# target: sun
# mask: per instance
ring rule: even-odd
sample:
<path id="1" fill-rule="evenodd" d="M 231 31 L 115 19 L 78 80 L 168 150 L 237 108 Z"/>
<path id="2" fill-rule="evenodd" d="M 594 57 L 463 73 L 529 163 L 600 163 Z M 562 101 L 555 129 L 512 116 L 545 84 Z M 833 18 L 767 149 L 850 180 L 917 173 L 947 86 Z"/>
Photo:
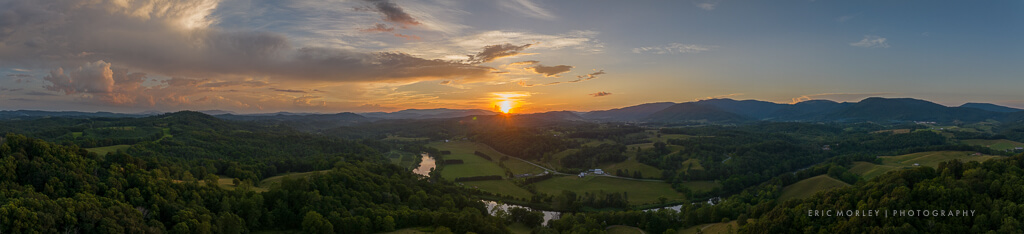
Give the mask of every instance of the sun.
<path id="1" fill-rule="evenodd" d="M 512 109 L 514 105 L 514 101 L 508 100 L 504 100 L 506 101 L 501 101 L 497 103 L 497 106 L 499 110 L 503 113 L 508 114 Z"/>
<path id="2" fill-rule="evenodd" d="M 531 95 L 529 93 L 515 92 L 495 92 L 491 93 L 494 106 L 494 110 L 506 114 L 510 114 L 513 110 L 521 107 L 525 103 L 522 99 Z"/>

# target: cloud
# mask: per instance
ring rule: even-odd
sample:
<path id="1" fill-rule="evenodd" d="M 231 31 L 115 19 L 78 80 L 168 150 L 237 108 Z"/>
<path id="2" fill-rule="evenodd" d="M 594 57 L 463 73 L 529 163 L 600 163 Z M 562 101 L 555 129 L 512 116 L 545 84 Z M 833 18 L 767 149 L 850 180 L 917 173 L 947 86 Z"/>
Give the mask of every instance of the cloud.
<path id="1" fill-rule="evenodd" d="M 601 91 L 603 92 L 599 92 L 588 94 L 594 97 L 601 97 L 611 95 L 612 93 Z"/>
<path id="2" fill-rule="evenodd" d="M 8 74 L 5 76 L 10 77 L 18 77 L 20 78 L 33 77 L 32 75 L 28 74 Z"/>
<path id="3" fill-rule="evenodd" d="M 25 95 L 40 96 L 58 96 L 58 95 L 51 93 L 35 91 L 32 91 L 25 93 Z"/>
<path id="4" fill-rule="evenodd" d="M 540 61 L 532 60 L 529 60 L 525 61 L 515 62 L 508 65 L 514 66 L 525 65 L 529 65 L 538 64 L 539 62 Z"/>
<path id="5" fill-rule="evenodd" d="M 228 30 L 208 26 L 217 19 L 210 14 L 209 1 L 197 0 L 172 1 L 143 0 L 123 6 L 115 1 L 102 1 L 75 3 L 31 1 L 17 1 L 17 18 L 28 18 L 22 23 L 5 25 L 4 42 L 14 42 L 41 39 L 38 47 L 27 46 L 22 43 L 6 43 L 0 49 L 0 65 L 14 65 L 29 63 L 34 67 L 49 69 L 56 67 L 77 67 L 87 63 L 101 60 L 139 71 L 173 77 L 202 77 L 222 79 L 241 79 L 247 77 L 267 77 L 272 80 L 288 81 L 339 82 L 383 82 L 412 81 L 441 78 L 457 79 L 485 79 L 491 77 L 492 68 L 450 61 L 426 59 L 401 52 L 368 52 L 345 48 L 298 45 L 282 34 L 262 31 Z M 386 11 L 394 13 L 390 2 L 374 1 Z M 59 83 L 66 86 L 71 83 Z"/>
<path id="6" fill-rule="evenodd" d="M 470 58 L 467 60 L 471 63 L 484 63 L 492 61 L 500 58 L 509 57 L 515 56 L 521 54 L 519 53 L 532 45 L 533 44 L 525 44 L 520 46 L 516 46 L 511 44 L 505 43 L 507 44 L 489 45 L 484 47 L 483 50 L 475 55 L 466 55 Z"/>
<path id="7" fill-rule="evenodd" d="M 533 2 L 529 0 L 512 0 L 508 1 L 498 1 L 499 5 L 506 9 L 510 9 L 514 11 L 530 17 L 546 20 L 552 20 L 556 18 L 556 16 L 547 10 Z"/>
<path id="8" fill-rule="evenodd" d="M 576 30 L 558 34 L 542 34 L 519 31 L 486 31 L 474 34 L 453 38 L 449 40 L 451 44 L 463 50 L 474 50 L 486 46 L 498 44 L 511 44 L 515 45 L 524 44 L 531 44 L 530 49 L 552 49 L 550 50 L 569 48 L 580 50 L 584 52 L 592 53 L 601 52 L 605 45 L 594 38 L 600 33 L 593 31 L 582 31 Z"/>
<path id="9" fill-rule="evenodd" d="M 851 43 L 849 44 L 852 46 L 867 48 L 888 48 L 889 46 L 886 38 L 875 35 L 865 35 L 863 39 L 857 42 Z"/>
<path id="10" fill-rule="evenodd" d="M 110 68 L 110 64 L 101 60 L 89 63 L 76 69 L 68 71 L 68 73 L 64 72 L 63 68 L 58 68 L 50 72 L 50 74 L 42 79 L 52 82 L 52 85 L 44 86 L 47 90 L 54 91 L 62 91 L 66 94 L 85 93 L 107 93 L 112 91 L 114 83 L 113 76 L 113 72 Z"/>
<path id="11" fill-rule="evenodd" d="M 285 89 L 271 88 L 269 89 L 275 91 L 279 92 L 296 93 L 308 93 L 307 91 L 292 89 Z"/>
<path id="12" fill-rule="evenodd" d="M 394 23 L 398 24 L 403 27 L 413 26 L 421 24 L 403 9 L 396 4 L 388 0 L 363 0 L 369 3 L 373 4 L 373 10 L 383 15 L 385 21 Z"/>
<path id="13" fill-rule="evenodd" d="M 546 66 L 538 64 L 538 65 L 526 68 L 526 69 L 538 74 L 542 74 L 546 77 L 558 77 L 558 74 L 568 72 L 575 67 L 567 65 Z"/>
<path id="14" fill-rule="evenodd" d="M 792 98 L 790 104 L 793 104 L 805 101 L 814 100 L 830 100 L 839 102 L 858 101 L 868 97 L 882 96 L 895 94 L 893 93 L 877 92 L 879 93 L 825 93 L 804 95 L 796 98 Z"/>
<path id="15" fill-rule="evenodd" d="M 410 40 L 420 40 L 421 38 L 417 36 L 413 35 L 407 35 L 399 33 L 395 33 L 394 36 L 407 39 Z"/>
<path id="16" fill-rule="evenodd" d="M 669 54 L 676 54 L 699 53 L 709 51 L 718 47 L 716 46 L 709 46 L 705 45 L 689 44 L 672 43 L 664 46 L 646 47 L 633 48 L 631 52 L 636 53 Z"/>
<path id="17" fill-rule="evenodd" d="M 848 15 L 841 16 L 837 18 L 836 19 L 837 22 L 844 23 L 849 21 L 855 18 L 860 15 L 859 12 L 858 14 Z"/>
<path id="18" fill-rule="evenodd" d="M 517 82 L 517 84 L 523 87 L 535 87 L 555 85 L 559 84 L 568 83 L 574 83 L 586 81 L 598 78 L 600 74 L 601 75 L 606 74 L 603 69 L 592 73 L 577 76 L 577 79 L 573 80 L 567 81 L 552 82 L 543 84 L 528 84 L 524 81 Z"/>
<path id="19" fill-rule="evenodd" d="M 699 8 L 706 11 L 711 11 L 715 9 L 719 3 L 719 0 L 699 0 L 701 1 L 696 1 L 695 0 L 694 5 Z"/>
<path id="20" fill-rule="evenodd" d="M 21 101 L 28 102 L 37 101 L 33 99 L 21 98 L 11 98 L 7 100 L 16 101 Z"/>
<path id="21" fill-rule="evenodd" d="M 323 96 L 307 96 L 309 95 L 305 96 L 298 97 L 293 100 L 293 104 L 297 106 L 304 106 L 308 107 L 315 106 L 326 106 L 326 101 L 322 100 Z"/>
<path id="22" fill-rule="evenodd" d="M 374 25 L 374 27 L 364 29 L 360 29 L 360 31 L 367 32 L 393 32 L 395 29 L 384 24 L 378 23 Z"/>

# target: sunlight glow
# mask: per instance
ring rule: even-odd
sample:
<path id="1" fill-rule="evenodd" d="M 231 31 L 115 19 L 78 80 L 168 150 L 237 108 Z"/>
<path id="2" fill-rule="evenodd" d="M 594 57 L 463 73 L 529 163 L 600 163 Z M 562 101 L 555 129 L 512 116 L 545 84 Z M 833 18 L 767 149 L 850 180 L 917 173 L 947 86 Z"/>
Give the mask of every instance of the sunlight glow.
<path id="1" fill-rule="evenodd" d="M 504 101 L 498 102 L 498 107 L 501 112 L 506 114 L 510 113 L 511 109 L 513 108 L 514 102 L 510 100 L 508 100 Z"/>
<path id="2" fill-rule="evenodd" d="M 494 110 L 502 113 L 507 114 L 511 113 L 514 109 L 519 107 L 525 103 L 520 100 L 531 95 L 529 93 L 517 92 L 496 92 L 490 94 L 494 96 L 492 99 L 494 104 Z"/>

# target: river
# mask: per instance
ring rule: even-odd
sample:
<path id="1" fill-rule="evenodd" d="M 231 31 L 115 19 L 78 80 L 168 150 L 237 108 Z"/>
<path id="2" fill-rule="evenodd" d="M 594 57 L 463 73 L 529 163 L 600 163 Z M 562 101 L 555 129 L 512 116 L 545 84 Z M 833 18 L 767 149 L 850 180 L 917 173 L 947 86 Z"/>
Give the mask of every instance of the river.
<path id="1" fill-rule="evenodd" d="M 543 213 L 544 217 L 542 225 L 546 225 L 549 220 L 559 219 L 562 212 L 549 211 L 539 210 L 528 207 L 521 206 L 495 202 L 496 201 L 480 200 L 486 204 L 489 214 L 494 215 L 497 210 L 499 209 L 503 210 L 507 212 L 510 208 L 517 207 L 524 208 L 528 209 L 532 211 L 539 211 Z"/>
<path id="2" fill-rule="evenodd" d="M 428 177 L 431 170 L 435 168 L 436 165 L 435 160 L 426 153 L 422 153 L 421 156 L 421 162 L 420 162 L 418 167 L 413 170 L 414 173 Z"/>

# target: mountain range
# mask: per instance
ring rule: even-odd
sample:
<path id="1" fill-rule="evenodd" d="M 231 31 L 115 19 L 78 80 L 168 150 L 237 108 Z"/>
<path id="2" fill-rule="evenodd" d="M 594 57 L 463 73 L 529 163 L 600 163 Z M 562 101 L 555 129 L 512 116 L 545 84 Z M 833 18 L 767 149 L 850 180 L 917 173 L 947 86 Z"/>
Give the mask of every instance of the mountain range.
<path id="1" fill-rule="evenodd" d="M 1006 121 L 1024 120 L 1024 110 L 987 103 L 968 103 L 955 107 L 951 107 L 924 100 L 908 98 L 888 98 L 872 97 L 856 102 L 837 102 L 825 100 L 812 100 L 791 104 L 784 104 L 754 100 L 714 99 L 680 103 L 667 102 L 649 103 L 615 109 L 584 112 L 559 111 L 529 114 L 516 114 L 517 118 L 551 121 L 641 122 L 664 123 L 738 123 L 754 121 L 859 122 L 865 121 L 880 122 L 904 122 L 913 121 L 936 122 L 977 122 L 989 120 Z M 330 114 L 281 112 L 258 114 L 236 114 L 229 111 L 213 110 L 199 111 L 223 119 L 290 125 L 305 129 L 344 126 L 381 120 L 420 119 L 440 119 L 496 115 L 496 112 L 478 109 L 409 109 L 395 112 L 343 113 Z M 104 117 L 141 117 L 161 114 L 156 111 L 128 114 L 104 112 L 46 111 L 20 110 L 16 111 L 0 111 L 0 119 L 51 117 L 85 118 Z"/>

